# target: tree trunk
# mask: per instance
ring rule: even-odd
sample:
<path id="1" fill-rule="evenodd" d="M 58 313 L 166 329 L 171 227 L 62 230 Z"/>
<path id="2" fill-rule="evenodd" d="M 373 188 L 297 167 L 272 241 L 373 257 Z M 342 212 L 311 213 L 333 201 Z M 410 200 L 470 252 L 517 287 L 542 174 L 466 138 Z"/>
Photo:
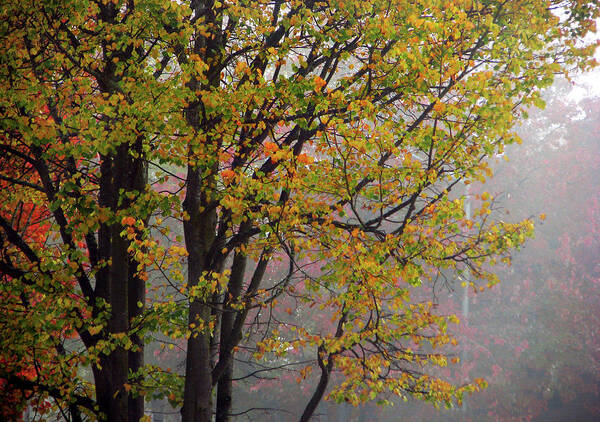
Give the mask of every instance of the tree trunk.
<path id="1" fill-rule="evenodd" d="M 136 274 L 139 263 L 133 257 L 129 257 L 128 292 L 128 309 L 129 327 L 130 331 L 137 327 L 132 327 L 132 321 L 143 313 L 145 302 L 145 281 L 138 276 Z M 129 370 L 133 373 L 137 372 L 144 366 L 144 342 L 140 335 L 136 332 L 129 335 L 135 349 L 128 351 L 128 362 Z M 147 184 L 148 170 L 146 163 L 141 159 L 134 159 L 130 168 L 130 172 L 131 190 L 138 192 L 143 192 Z M 138 422 L 144 415 L 144 397 L 133 390 L 129 393 L 128 404 L 128 416 L 129 422 Z M 140 157 L 143 157 L 143 138 L 138 138 L 135 146 L 136 150 Z M 135 385 L 142 381 L 140 378 L 136 377 L 129 381 Z M 144 217 L 145 226 L 148 223 L 149 217 Z"/>
<path id="2" fill-rule="evenodd" d="M 140 315 L 144 308 L 138 306 L 138 302 L 145 303 L 145 282 L 138 277 L 132 276 L 129 281 L 129 291 L 128 295 L 129 303 L 129 318 L 130 322 L 134 318 Z M 144 363 L 144 346 L 143 339 L 137 334 L 131 334 L 130 337 L 136 350 L 128 350 L 128 362 L 129 370 L 135 373 L 143 367 Z M 137 422 L 144 414 L 144 397 L 140 395 L 130 393 L 128 401 L 129 422 Z M 129 381 L 135 385 L 141 380 L 137 377 Z"/>
<path id="3" fill-rule="evenodd" d="M 327 359 L 327 363 L 323 361 L 324 357 L 320 356 L 325 352 L 319 346 L 318 355 L 318 362 L 321 369 L 321 376 L 318 385 L 305 408 L 303 414 L 301 415 L 300 422 L 308 422 L 314 413 L 322 399 L 326 391 L 332 369 L 332 360 L 330 355 Z"/>
<path id="4" fill-rule="evenodd" d="M 233 363 L 233 358 L 231 350 L 236 345 L 231 342 L 237 342 L 233 334 L 234 320 L 237 313 L 231 305 L 238 301 L 242 290 L 245 273 L 247 258 L 242 252 L 237 252 L 234 257 L 231 269 L 231 274 L 223 306 L 223 311 L 221 319 L 220 344 L 220 348 L 219 359 L 227 359 L 226 368 L 218 379 L 217 394 L 216 422 L 229 422 L 232 404 L 232 389 Z M 243 225 L 242 229 L 246 229 L 247 225 Z"/>
<path id="5" fill-rule="evenodd" d="M 207 302 L 212 296 L 212 292 L 207 292 L 191 299 L 189 311 L 189 324 L 192 334 L 188 340 L 187 348 L 184 396 L 184 401 L 182 409 L 182 422 L 210 422 L 212 417 L 212 397 L 211 333 L 208 325 L 211 314 L 211 308 Z M 184 222 L 184 231 L 186 248 L 188 252 L 188 286 L 192 288 L 198 286 L 200 278 L 209 267 L 207 260 L 207 252 L 214 242 L 217 216 L 215 207 L 208 208 L 201 184 L 201 171 L 190 165 L 188 169 L 186 197 L 183 204 L 183 209 L 189 214 L 189 219 Z"/>
<path id="6" fill-rule="evenodd" d="M 326 391 L 333 367 L 333 354 L 327 354 L 324 346 L 319 346 L 317 353 L 317 358 L 318 364 L 321 370 L 321 375 L 319 382 L 300 419 L 300 422 L 308 422 L 321 401 Z M 342 337 L 343 332 L 343 327 L 347 318 L 347 311 L 344 310 L 346 305 L 344 304 L 342 311 L 342 315 L 338 323 L 335 335 L 336 338 Z"/>
<path id="7" fill-rule="evenodd" d="M 128 241 L 120 235 L 124 227 L 116 222 L 111 228 L 111 242 L 110 249 L 111 263 L 109 273 L 109 303 L 111 307 L 111 314 L 108 325 L 109 334 L 126 335 L 129 327 L 128 296 L 129 264 L 128 259 Z M 123 386 L 127 383 L 129 365 L 128 360 L 128 351 L 119 345 L 108 356 L 111 369 L 109 386 L 110 402 L 108 418 L 111 422 L 128 422 L 128 396 Z M 117 193 L 122 187 L 126 186 L 126 178 L 128 174 L 128 154 L 127 145 L 121 145 L 114 160 L 113 173 L 114 192 Z M 114 210 L 118 207 L 118 195 L 114 195 Z"/>
<path id="8" fill-rule="evenodd" d="M 110 305 L 110 318 L 107 325 L 106 334 L 129 335 L 135 348 L 134 350 L 127 350 L 119 346 L 105 357 L 101 359 L 100 368 L 94 368 L 94 376 L 100 410 L 108 421 L 127 422 L 137 422 L 144 414 L 144 400 L 142 396 L 134 396 L 126 392 L 125 385 L 128 381 L 129 372 L 137 372 L 143 365 L 144 343 L 138 334 L 130 335 L 131 325 L 131 321 L 144 310 L 136 305 L 145 301 L 145 282 L 136 276 L 137 264 L 128 253 L 129 241 L 120 235 L 124 228 L 119 222 L 110 226 L 102 225 L 99 235 L 99 256 L 103 259 L 110 259 L 110 266 L 105 270 L 98 271 L 96 293 Z M 119 202 L 119 190 L 142 192 L 145 187 L 146 181 L 146 166 L 141 159 L 131 159 L 130 145 L 124 144 L 119 146 L 115 157 L 103 157 L 100 194 L 100 201 L 103 206 L 110 206 L 114 212 L 129 206 L 128 200 Z"/>
<path id="9" fill-rule="evenodd" d="M 186 365 L 184 397 L 184 404 L 182 408 L 182 422 L 210 422 L 212 417 L 212 386 L 210 348 L 210 335 L 207 328 L 202 331 L 194 333 L 188 341 L 186 360 Z M 190 306 L 190 311 L 189 322 L 197 325 L 208 321 L 210 317 L 210 308 L 199 301 L 193 301 Z"/>
<path id="10" fill-rule="evenodd" d="M 217 397 L 216 422 L 231 422 L 232 396 L 232 391 L 233 363 L 233 359 L 231 359 L 218 382 Z"/>
<path id="11" fill-rule="evenodd" d="M 189 219 L 183 223 L 186 249 L 188 253 L 188 288 L 198 287 L 200 277 L 205 273 L 219 272 L 220 268 L 208 256 L 216 238 L 217 216 L 217 205 L 206 193 L 215 191 L 216 185 L 215 177 L 218 170 L 218 162 L 208 168 L 197 162 L 197 149 L 210 145 L 218 149 L 218 140 L 208 136 L 203 145 L 197 146 L 191 141 L 188 147 L 188 163 L 186 185 L 186 195 L 182 208 L 187 212 Z M 207 292 L 190 300 L 188 325 L 192 332 L 187 345 L 184 397 L 182 412 L 182 422 L 210 422 L 212 418 L 212 390 L 213 386 L 211 348 L 212 333 L 208 325 L 210 321 L 212 309 L 212 292 Z M 193 92 L 197 92 L 199 88 L 218 87 L 220 83 L 222 44 L 222 16 L 217 18 L 213 0 L 196 1 L 190 4 L 196 16 L 201 16 L 209 34 L 197 32 L 193 47 L 194 53 L 200 56 L 209 67 L 205 74 L 208 82 L 201 82 L 194 77 L 185 84 Z M 186 121 L 195 134 L 202 133 L 207 136 L 215 126 L 216 120 L 207 121 L 201 98 L 199 96 L 185 111 Z M 178 54 L 182 64 L 190 60 L 184 54 Z M 202 329 L 194 328 L 200 325 Z"/>

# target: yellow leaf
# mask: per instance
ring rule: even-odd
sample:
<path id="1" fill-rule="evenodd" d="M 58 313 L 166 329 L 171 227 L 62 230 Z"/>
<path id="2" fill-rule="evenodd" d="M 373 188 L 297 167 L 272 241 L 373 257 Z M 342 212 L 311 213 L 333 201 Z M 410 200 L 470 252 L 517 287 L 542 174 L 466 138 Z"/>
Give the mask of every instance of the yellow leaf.
<path id="1" fill-rule="evenodd" d="M 99 325 L 95 326 L 93 326 L 88 328 L 88 332 L 92 335 L 95 335 L 99 333 L 103 328 L 103 326 Z"/>

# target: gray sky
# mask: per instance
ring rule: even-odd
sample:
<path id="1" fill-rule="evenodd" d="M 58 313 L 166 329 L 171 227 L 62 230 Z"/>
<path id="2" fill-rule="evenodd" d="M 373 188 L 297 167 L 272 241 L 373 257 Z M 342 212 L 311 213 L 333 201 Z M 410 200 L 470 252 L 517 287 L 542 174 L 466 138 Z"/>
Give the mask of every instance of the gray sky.
<path id="1" fill-rule="evenodd" d="M 600 49 L 598 47 L 594 56 L 599 64 L 596 68 L 589 72 L 584 73 L 574 78 L 577 87 L 572 95 L 574 99 L 579 99 L 591 96 L 600 96 Z M 600 18 L 596 23 L 599 30 L 587 39 L 600 39 Z"/>

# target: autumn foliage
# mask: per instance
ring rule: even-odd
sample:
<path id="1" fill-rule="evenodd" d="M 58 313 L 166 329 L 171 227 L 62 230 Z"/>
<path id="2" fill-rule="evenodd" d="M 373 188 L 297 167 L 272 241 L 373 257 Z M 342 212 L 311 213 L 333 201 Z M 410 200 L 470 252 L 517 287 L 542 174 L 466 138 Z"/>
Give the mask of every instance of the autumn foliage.
<path id="1" fill-rule="evenodd" d="M 459 323 L 457 316 L 440 314 L 425 293 L 439 274 L 467 275 L 478 288 L 497 284 L 492 264 L 508 258 L 533 232 L 533 220 L 512 221 L 495 218 L 485 196 L 469 217 L 458 187 L 491 177 L 488 159 L 519 139 L 511 131 L 524 106 L 540 104 L 539 89 L 550 84 L 555 73 L 588 67 L 592 46 L 576 41 L 591 30 L 600 6 L 578 1 L 440 1 L 170 1 L 166 0 L 33 2 L 28 0 L 4 3 L 1 12 L 0 183 L 0 268 L 2 279 L 2 360 L 11 363 L 1 369 L 0 376 L 34 403 L 51 403 L 53 412 L 72 420 L 138 421 L 144 417 L 144 399 L 166 398 L 186 421 L 231 420 L 234 378 L 254 364 L 269 368 L 303 355 L 295 364 L 301 382 L 309 383 L 306 404 L 297 412 L 300 421 L 309 421 L 322 399 L 353 404 L 411 397 L 450 407 L 486 384 L 480 379 L 454 385 L 440 375 L 453 341 L 447 325 Z M 182 349 L 184 362 L 173 369 L 145 361 L 144 348 L 159 342 Z M 313 323 L 300 319 L 302 311 L 319 314 Z M 236 365 L 242 355 L 248 366 Z"/>
<path id="2" fill-rule="evenodd" d="M 471 420 L 595 420 L 600 413 L 598 402 L 600 395 L 598 369 L 600 363 L 598 317 L 600 310 L 596 299 L 600 293 L 599 272 L 599 202 L 597 182 L 600 171 L 600 152 L 598 145 L 600 103 L 597 97 L 578 99 L 564 82 L 547 93 L 546 110 L 531 112 L 530 121 L 519 130 L 526 141 L 522 153 L 509 152 L 510 161 L 498 166 L 498 177 L 490 187 L 505 197 L 504 203 L 512 215 L 520 216 L 543 212 L 544 221 L 536 230 L 536 236 L 502 275 L 504 283 L 497 286 L 494 297 L 477 297 L 470 326 L 471 341 L 466 341 L 474 363 L 469 371 L 490 378 L 490 388 L 482 395 L 471 400 Z M 501 316 L 493 309 L 499 306 L 504 309 Z"/>

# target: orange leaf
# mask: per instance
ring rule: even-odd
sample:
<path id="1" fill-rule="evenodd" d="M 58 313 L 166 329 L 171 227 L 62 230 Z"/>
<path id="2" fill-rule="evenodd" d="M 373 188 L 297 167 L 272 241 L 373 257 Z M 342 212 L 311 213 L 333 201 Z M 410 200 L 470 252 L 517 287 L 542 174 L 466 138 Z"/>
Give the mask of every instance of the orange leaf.
<path id="1" fill-rule="evenodd" d="M 229 185 L 235 176 L 235 172 L 234 171 L 230 169 L 226 169 L 221 172 L 221 176 L 225 184 Z"/>
<path id="2" fill-rule="evenodd" d="M 264 144 L 264 148 L 266 153 L 269 154 L 271 154 L 279 150 L 279 149 L 278 145 L 272 142 L 268 141 L 267 140 Z"/>
<path id="3" fill-rule="evenodd" d="M 315 86 L 315 90 L 316 92 L 320 92 L 323 87 L 324 86 L 328 83 L 320 77 L 319 76 L 315 76 L 314 81 Z"/>
<path id="4" fill-rule="evenodd" d="M 312 157 L 307 155 L 303 153 L 298 155 L 297 160 L 299 163 L 306 164 L 311 164 L 314 160 Z"/>

